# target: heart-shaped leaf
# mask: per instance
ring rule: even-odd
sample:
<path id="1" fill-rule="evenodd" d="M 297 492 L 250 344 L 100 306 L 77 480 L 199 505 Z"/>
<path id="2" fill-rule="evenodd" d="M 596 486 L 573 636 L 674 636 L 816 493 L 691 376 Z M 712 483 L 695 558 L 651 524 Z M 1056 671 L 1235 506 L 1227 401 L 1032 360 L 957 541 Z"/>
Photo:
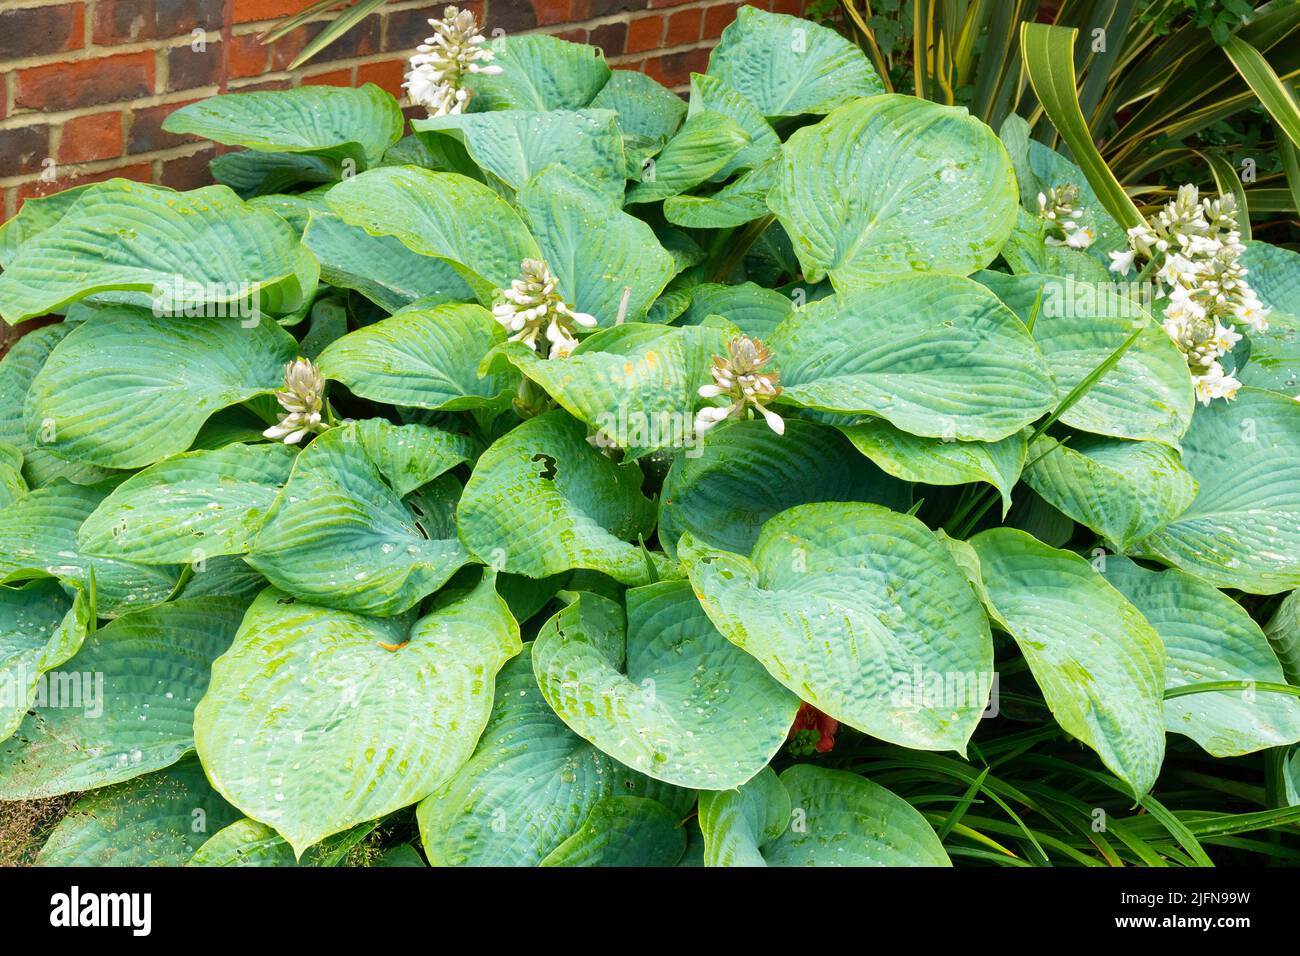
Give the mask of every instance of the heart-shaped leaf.
<path id="1" fill-rule="evenodd" d="M 1163 701 L 1166 655 L 1161 638 L 1137 609 L 1078 555 L 1051 548 L 1018 529 L 1002 528 L 985 531 L 969 540 L 979 559 L 990 614 L 1017 642 L 1055 718 L 1062 728 L 1095 750 L 1107 767 L 1141 796 L 1151 788 L 1159 772 L 1165 750 Z"/>
<path id="2" fill-rule="evenodd" d="M 721 79 L 750 100 L 767 118 L 826 113 L 857 97 L 871 96 L 883 92 L 883 85 L 862 50 L 835 31 L 793 16 L 767 12 L 752 6 L 740 6 L 735 21 L 724 30 L 720 42 L 709 58 L 708 75 Z"/>
<path id="3" fill-rule="evenodd" d="M 540 250 L 515 211 L 489 187 L 461 175 L 403 166 L 378 168 L 345 180 L 326 193 L 329 209 L 345 222 L 376 236 L 394 236 L 414 252 L 443 259 L 451 265 L 484 304 L 491 304 L 497 290 L 518 279 L 522 260 L 540 257 Z"/>
<path id="4" fill-rule="evenodd" d="M 795 132 L 785 144 L 782 176 L 768 201 L 791 239 L 807 280 L 814 283 L 827 276 L 837 290 L 868 287 L 917 271 L 967 275 L 991 263 L 1014 227 L 1018 207 L 1015 179 L 1006 151 L 990 129 L 963 110 L 899 95 L 883 95 L 855 101 L 832 112 L 822 122 Z"/>
<path id="5" fill-rule="evenodd" d="M 914 807 L 888 790 L 856 774 L 799 763 L 777 776 L 770 768 L 738 791 L 703 794 L 700 803 L 700 823 L 704 839 L 705 866 L 952 866 L 946 852 L 929 823 Z"/>
<path id="6" fill-rule="evenodd" d="M 622 795 L 650 797 L 670 807 L 680 820 L 694 801 L 693 793 L 666 786 L 623 766 L 569 730 L 542 698 L 531 664 L 532 644 L 525 644 L 522 653 L 505 664 L 498 676 L 492 714 L 473 756 L 448 782 L 420 803 L 417 814 L 426 855 L 434 866 L 535 866 L 580 829 L 594 807 L 607 798 Z"/>
<path id="7" fill-rule="evenodd" d="M 1200 485 L 1192 505 L 1153 536 L 1134 546 L 1133 553 L 1157 558 L 1221 587 L 1231 587 L 1257 594 L 1269 594 L 1300 587 L 1300 404 L 1275 392 L 1243 387 L 1233 401 L 1218 401 L 1198 410 L 1184 440 L 1183 463 Z"/>
<path id="8" fill-rule="evenodd" d="M 1031 463 L 1024 474 L 1026 483 L 1058 510 L 1100 534 L 1124 552 L 1183 513 L 1196 497 L 1197 483 L 1171 447 L 1157 442 L 1134 442 L 1088 435 L 1073 435 L 1067 445 L 1045 435 L 1035 441 L 1029 452 Z"/>
<path id="9" fill-rule="evenodd" d="M 246 561 L 276 586 L 304 600 L 366 614 L 389 615 L 401 613 L 438 588 L 471 559 L 458 540 L 452 515 L 455 494 L 440 502 L 441 513 L 417 515 L 402 497 L 471 456 L 468 439 L 421 425 L 397 426 L 375 419 L 326 431 L 301 453 L 287 482 L 251 547 Z"/>
<path id="10" fill-rule="evenodd" d="M 210 835 L 238 819 L 240 815 L 209 786 L 200 763 L 191 756 L 159 772 L 96 791 L 80 799 L 52 831 L 38 857 L 38 865 L 56 867 L 91 867 L 183 866 Z"/>
<path id="11" fill-rule="evenodd" d="M 465 76 L 466 87 L 474 92 L 470 107 L 476 111 L 515 109 L 537 111 L 577 109 L 588 105 L 611 77 L 611 71 L 600 48 L 590 45 L 570 42 L 546 35 L 534 34 L 519 36 L 503 36 L 493 41 L 494 65 L 502 68 L 499 74 L 476 73 Z"/>
<path id="12" fill-rule="evenodd" d="M 126 614 L 88 636 L 75 656 L 45 676 L 47 692 L 12 737 L 0 744 L 0 799 L 30 799 L 103 787 L 173 765 L 194 747 L 193 709 L 208 687 L 211 664 L 230 644 L 247 604 L 239 599 L 208 597 L 174 602 Z"/>
<path id="13" fill-rule="evenodd" d="M 1165 679 L 1168 688 L 1210 681 L 1253 681 L 1287 683 L 1284 673 L 1263 631 L 1237 602 L 1199 579 L 1178 570 L 1151 572 L 1120 555 L 1106 556 L 1104 577 L 1140 610 L 1163 640 L 1167 656 Z M 1300 699 L 1275 693 L 1234 691 L 1189 695 L 1164 701 L 1166 729 L 1189 736 L 1215 757 L 1231 757 L 1300 741 Z"/>
<path id="14" fill-rule="evenodd" d="M 138 468 L 189 449 L 202 424 L 216 411 L 282 387 L 285 365 L 297 355 L 297 343 L 277 324 L 263 320 L 249 327 L 235 319 L 159 317 L 133 307 L 117 305 L 81 322 L 57 345 L 29 388 L 25 416 L 28 438 L 58 456 L 110 468 Z M 86 368 L 95 368 L 96 374 L 87 377 Z"/>
<path id="15" fill-rule="evenodd" d="M 687 838 L 678 818 L 667 808 L 656 801 L 640 797 L 617 796 L 606 798 L 595 805 L 581 827 L 541 861 L 540 865 L 546 867 L 666 867 L 675 865 L 686 849 Z"/>
<path id="16" fill-rule="evenodd" d="M 327 836 L 417 802 L 445 782 L 469 757 L 488 718 L 496 673 L 520 648 L 518 628 L 487 574 L 472 591 L 448 592 L 418 621 L 409 615 L 382 619 L 300 603 L 271 588 L 261 594 L 249 610 L 229 652 L 214 663 L 212 686 L 196 710 L 194 725 L 198 751 L 214 787 L 248 815 L 274 827 L 298 854 Z"/>
<path id="17" fill-rule="evenodd" d="M 757 420 L 728 424 L 706 433 L 702 447 L 679 453 L 664 481 L 660 498 L 659 540 L 669 555 L 675 555 L 679 538 L 688 531 L 696 541 L 740 554 L 750 554 L 765 521 L 791 507 L 812 502 L 855 501 L 879 504 L 902 511 L 912 504 L 908 487 L 867 463 L 835 429 L 799 419 L 787 421 L 784 436 L 775 435 L 765 422 Z"/>
<path id="18" fill-rule="evenodd" d="M 18 727 L 35 702 L 42 675 L 64 663 L 81 647 L 90 626 L 91 609 L 85 591 L 78 588 L 71 597 L 58 582 L 50 579 L 39 579 L 17 588 L 0 586 L 0 741 L 10 736 Z"/>
<path id="19" fill-rule="evenodd" d="M 61 219 L 20 246 L 0 278 L 0 318 L 11 324 L 58 310 L 92 293 L 119 290 L 142 293 L 142 301 L 153 300 L 156 309 L 177 315 L 194 308 L 201 314 L 246 317 L 251 310 L 283 315 L 302 306 L 314 290 L 317 264 L 285 221 L 268 210 L 249 207 L 225 186 L 212 186 L 183 193 L 139 183 L 115 180 L 87 189 Z"/>
<path id="20" fill-rule="evenodd" d="M 375 401 L 416 408 L 451 411 L 505 409 L 517 389 L 518 376 L 509 370 L 495 370 L 480 376 L 474 372 L 484 355 L 505 341 L 507 333 L 485 308 L 475 305 L 444 305 L 431 308 L 414 308 L 354 331 L 334 342 L 322 352 L 318 364 L 324 376 L 342 382 L 355 394 Z"/>
<path id="21" fill-rule="evenodd" d="M 377 164 L 387 149 L 401 138 L 405 122 L 395 97 L 372 83 L 357 88 L 310 85 L 281 91 L 224 94 L 205 99 L 170 113 L 162 126 L 167 132 L 201 136 L 229 146 L 241 146 L 263 152 L 304 153 L 340 161 L 352 160 L 353 173 Z"/>
<path id="22" fill-rule="evenodd" d="M 640 492 L 643 476 L 635 463 L 615 464 L 588 443 L 583 425 L 558 409 L 528 420 L 497 441 L 479 458 L 459 504 L 457 519 L 463 541 L 478 558 L 501 570 L 539 578 L 577 567 L 600 571 L 628 585 L 650 583 L 645 552 L 628 542 L 651 531 L 655 518 L 655 506 Z"/>
<path id="23" fill-rule="evenodd" d="M 534 645 L 532 662 L 544 698 L 571 729 L 626 765 L 665 782 L 694 789 L 721 790 L 741 786 L 765 766 L 784 743 L 800 701 L 769 677 L 759 662 L 731 644 L 713 626 L 685 582 L 673 580 L 627 591 L 627 624 L 621 605 L 594 594 L 585 594 L 542 626 Z"/>
<path id="24" fill-rule="evenodd" d="M 288 477 L 295 458 L 295 449 L 281 444 L 244 445 L 236 443 L 219 449 L 186 453 L 160 462 L 132 476 L 112 491 L 78 530 L 77 547 L 83 554 L 153 565 L 203 562 L 206 558 L 244 553 Z"/>
<path id="25" fill-rule="evenodd" d="M 429 135 L 446 135 L 461 141 L 475 162 L 513 189 L 520 189 L 528 180 L 552 164 L 563 167 L 612 202 L 622 202 L 626 174 L 622 135 L 614 111 L 583 109 L 540 112 L 528 110 L 502 110 L 442 116 L 413 120 L 412 127 Z"/>
<path id="26" fill-rule="evenodd" d="M 792 314 L 769 338 L 783 388 L 781 399 L 819 410 L 851 414 L 869 413 L 884 418 L 904 431 L 920 436 L 964 440 L 997 441 L 1014 434 L 1051 408 L 1055 388 L 1045 360 L 1019 319 L 977 282 L 950 276 L 921 276 L 821 299 Z"/>
<path id="27" fill-rule="evenodd" d="M 764 523 L 751 558 L 702 546 L 686 536 L 678 547 L 692 585 L 710 619 L 726 638 L 758 659 L 775 679 L 830 716 L 878 738 L 916 749 L 963 751 L 985 708 L 992 680 L 992 643 L 987 619 L 965 578 L 941 541 L 918 520 L 869 503 L 824 503 L 795 506 Z"/>

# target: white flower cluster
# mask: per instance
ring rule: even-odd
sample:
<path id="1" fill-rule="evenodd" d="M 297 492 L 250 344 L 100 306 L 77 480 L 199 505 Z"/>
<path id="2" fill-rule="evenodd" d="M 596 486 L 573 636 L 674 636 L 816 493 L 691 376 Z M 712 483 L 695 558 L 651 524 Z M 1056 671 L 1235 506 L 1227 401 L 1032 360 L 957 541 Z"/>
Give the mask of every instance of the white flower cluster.
<path id="1" fill-rule="evenodd" d="M 496 319 L 510 334 L 509 341 L 522 341 L 536 349 L 539 335 L 544 328 L 546 338 L 551 344 L 549 358 L 567 357 L 577 345 L 573 325 L 591 329 L 598 324 L 594 316 L 573 310 L 556 290 L 558 281 L 544 261 L 528 258 L 521 263 L 522 278 L 513 280 L 510 288 L 498 290 L 493 312 Z"/>
<path id="2" fill-rule="evenodd" d="M 1237 225 L 1237 207 L 1231 194 L 1213 200 L 1200 198 L 1196 185 L 1184 185 L 1151 223 L 1127 230 L 1131 250 L 1110 253 L 1112 270 L 1125 275 L 1139 256 L 1156 270 L 1155 274 L 1167 299 L 1162 326 L 1187 357 L 1199 401 L 1204 405 L 1217 398 L 1232 399 L 1242 383 L 1225 371 L 1218 360 L 1242 338 L 1235 325 L 1256 333 L 1268 329 L 1267 310 L 1246 280 L 1247 271 L 1238 260 L 1245 249 Z"/>
<path id="3" fill-rule="evenodd" d="M 1079 211 L 1077 207 L 1080 195 L 1079 187 L 1074 184 L 1065 184 L 1049 188 L 1046 194 L 1039 192 L 1038 197 L 1039 217 L 1049 225 L 1045 242 L 1049 245 L 1062 245 L 1081 250 L 1091 245 L 1095 239 L 1095 232 L 1091 227 L 1078 225 L 1076 219 Z"/>
<path id="4" fill-rule="evenodd" d="M 715 356 L 710 370 L 714 381 L 699 388 L 699 395 L 706 398 L 726 396 L 730 401 L 730 405 L 705 407 L 698 412 L 695 422 L 695 432 L 703 433 L 721 421 L 731 418 L 744 418 L 747 406 L 751 406 L 763 416 L 769 426 L 779 435 L 784 434 L 784 420 L 765 406 L 781 394 L 778 371 L 760 371 L 771 359 L 771 351 L 760 341 L 742 335 L 729 340 L 727 356 Z"/>
<path id="5" fill-rule="evenodd" d="M 495 56 L 480 33 L 472 12 L 448 5 L 444 10 L 444 19 L 428 21 L 434 32 L 410 59 L 412 69 L 403 85 L 408 91 L 412 102 L 426 107 L 431 117 L 462 113 L 472 94 L 470 90 L 462 86 L 464 75 L 473 73 L 500 74 L 500 66 L 488 65 Z"/>
<path id="6" fill-rule="evenodd" d="M 266 429 L 263 433 L 264 437 L 276 440 L 282 440 L 287 444 L 296 444 L 310 432 L 324 430 L 327 426 L 322 421 L 323 396 L 325 388 L 325 378 L 309 359 L 298 358 L 286 365 L 283 388 L 275 393 L 275 397 L 285 412 L 281 414 L 279 423 Z"/>

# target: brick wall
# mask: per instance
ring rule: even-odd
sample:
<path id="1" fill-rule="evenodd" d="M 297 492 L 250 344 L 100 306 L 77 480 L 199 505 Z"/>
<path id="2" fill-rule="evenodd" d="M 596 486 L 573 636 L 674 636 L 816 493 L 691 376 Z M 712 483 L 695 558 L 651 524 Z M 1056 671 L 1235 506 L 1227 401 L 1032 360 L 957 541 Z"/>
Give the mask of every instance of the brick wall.
<path id="1" fill-rule="evenodd" d="M 24 199 L 119 175 L 185 189 L 206 183 L 213 145 L 162 131 L 161 123 L 173 109 L 218 92 L 284 88 L 303 84 L 356 85 L 372 81 L 399 96 L 407 57 L 428 32 L 426 18 L 441 14 L 445 2 L 394 0 L 295 72 L 284 69 L 323 24 L 314 22 L 267 46 L 258 37 L 281 16 L 303 10 L 309 0 L 0 0 L 0 222 L 15 214 Z M 478 0 L 460 5 L 474 10 L 489 32 L 499 27 L 509 34 L 542 32 L 603 47 L 612 66 L 645 71 L 673 89 L 685 89 L 691 72 L 705 69 L 708 53 L 741 4 L 724 0 Z M 755 0 L 755 6 L 798 14 L 804 0 Z"/>

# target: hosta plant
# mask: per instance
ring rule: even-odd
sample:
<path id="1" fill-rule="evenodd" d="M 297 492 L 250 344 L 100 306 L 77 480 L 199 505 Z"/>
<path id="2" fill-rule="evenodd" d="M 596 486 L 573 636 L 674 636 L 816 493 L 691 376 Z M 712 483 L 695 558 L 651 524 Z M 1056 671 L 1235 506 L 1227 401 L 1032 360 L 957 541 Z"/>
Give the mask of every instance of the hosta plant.
<path id="1" fill-rule="evenodd" d="M 8 324 L 60 316 L 23 336 L 0 367 L 0 800 L 79 796 L 39 849 L 42 864 L 331 865 L 379 859 L 395 865 L 1186 865 L 1300 857 L 1300 607 L 1290 594 L 1300 583 L 1299 255 L 1242 238 L 1231 203 L 1191 192 L 1142 226 L 1114 221 L 1078 168 L 1011 122 L 997 132 L 962 109 L 888 92 L 859 48 L 824 27 L 744 6 L 683 101 L 643 74 L 610 70 L 596 49 L 536 35 L 483 44 L 460 10 L 431 29 L 463 58 L 422 50 L 413 66 L 430 116 L 405 124 L 396 100 L 374 87 L 226 94 L 178 110 L 167 126 L 240 148 L 213 163 L 219 184 L 185 193 L 116 179 L 29 202 L 0 232 L 0 314 Z"/>

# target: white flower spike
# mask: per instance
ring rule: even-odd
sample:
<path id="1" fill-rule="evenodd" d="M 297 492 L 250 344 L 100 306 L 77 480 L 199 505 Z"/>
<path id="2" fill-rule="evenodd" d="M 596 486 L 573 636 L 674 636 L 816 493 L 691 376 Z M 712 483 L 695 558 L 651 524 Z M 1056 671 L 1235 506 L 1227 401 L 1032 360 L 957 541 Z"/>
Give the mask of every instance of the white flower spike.
<path id="1" fill-rule="evenodd" d="M 493 310 L 494 317 L 510 334 L 509 341 L 521 341 L 536 349 L 538 337 L 545 329 L 545 338 L 550 343 L 549 358 L 567 357 L 578 345 L 573 325 L 589 329 L 598 325 L 595 317 L 572 308 L 556 290 L 558 281 L 544 261 L 529 258 L 521 263 L 522 278 L 513 280 L 510 288 L 498 290 Z"/>
<path id="2" fill-rule="evenodd" d="M 777 370 L 761 371 L 771 358 L 771 352 L 761 341 L 742 335 L 732 339 L 728 344 L 727 356 L 715 356 L 710 370 L 714 381 L 699 388 L 699 395 L 706 398 L 727 397 L 731 403 L 727 406 L 711 406 L 703 408 L 696 414 L 695 427 L 696 434 L 701 434 L 720 422 L 730 418 L 743 418 L 748 407 L 755 409 L 778 435 L 784 435 L 784 420 L 766 406 L 781 394 Z"/>
<path id="3" fill-rule="evenodd" d="M 501 67 L 489 64 L 495 56 L 480 33 L 472 12 L 448 5 L 444 10 L 443 20 L 428 20 L 434 32 L 410 59 L 412 68 L 402 86 L 407 89 L 412 102 L 427 107 L 430 116 L 462 114 L 473 93 L 462 84 L 467 74 L 500 74 Z"/>
<path id="4" fill-rule="evenodd" d="M 329 426 L 322 421 L 323 398 L 325 386 L 325 378 L 309 359 L 298 358 L 286 365 L 283 388 L 275 393 L 275 397 L 285 412 L 281 414 L 279 423 L 266 429 L 262 436 L 275 440 L 281 440 L 286 444 L 297 444 L 309 433 L 324 430 Z"/>

